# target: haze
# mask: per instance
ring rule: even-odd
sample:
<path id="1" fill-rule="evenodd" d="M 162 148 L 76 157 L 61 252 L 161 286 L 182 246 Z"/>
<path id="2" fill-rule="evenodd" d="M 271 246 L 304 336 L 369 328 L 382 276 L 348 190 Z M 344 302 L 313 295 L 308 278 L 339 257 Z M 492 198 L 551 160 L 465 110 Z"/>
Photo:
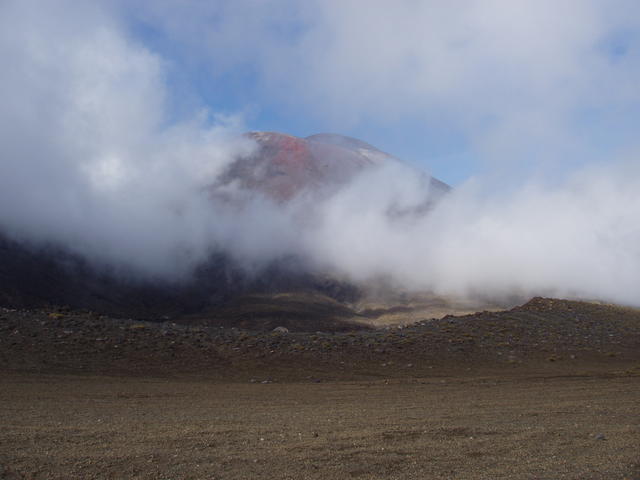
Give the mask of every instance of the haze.
<path id="1" fill-rule="evenodd" d="M 549 295 L 596 299 L 640 305 L 640 163 L 638 159 L 640 5 L 630 1 L 468 1 L 449 6 L 442 2 L 315 1 L 231 2 L 170 1 L 97 2 L 5 0 L 0 6 L 0 230 L 23 242 L 61 245 L 96 262 L 152 278 L 182 278 L 214 251 L 225 250 L 252 270 L 284 255 L 300 255 L 320 269 L 330 269 L 362 283 L 381 276 L 406 289 L 461 295 Z M 212 201 L 206 189 L 233 159 L 256 148 L 242 133 L 248 130 L 278 130 L 301 136 L 329 130 L 355 136 L 412 163 L 413 167 L 392 166 L 365 173 L 325 201 L 311 205 L 303 198 L 283 208 L 258 195 L 234 212 Z M 391 206 L 414 206 L 422 196 L 413 168 L 425 169 L 456 188 L 427 215 L 399 220 L 387 215 Z"/>

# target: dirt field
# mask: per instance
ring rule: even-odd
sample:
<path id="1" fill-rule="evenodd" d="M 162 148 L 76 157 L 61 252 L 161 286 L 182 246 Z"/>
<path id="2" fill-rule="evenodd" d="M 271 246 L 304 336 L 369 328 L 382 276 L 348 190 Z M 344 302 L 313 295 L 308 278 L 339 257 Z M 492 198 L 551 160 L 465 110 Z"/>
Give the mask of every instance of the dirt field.
<path id="1" fill-rule="evenodd" d="M 3 478 L 64 479 L 240 479 L 263 478 L 292 479 L 339 479 L 344 478 L 433 479 L 607 479 L 640 478 L 640 378 L 598 374 L 572 377 L 449 377 L 368 382 L 295 383 L 287 384 L 221 384 L 204 380 L 24 375 L 3 375 L 0 396 L 0 460 L 6 469 Z"/>
<path id="2" fill-rule="evenodd" d="M 292 333 L 255 332 L 106 318 L 86 312 L 0 309 L 0 479 L 349 479 L 640 479 L 640 312 L 631 309 L 538 298 L 518 309 L 422 322 L 406 328 L 376 331 Z"/>

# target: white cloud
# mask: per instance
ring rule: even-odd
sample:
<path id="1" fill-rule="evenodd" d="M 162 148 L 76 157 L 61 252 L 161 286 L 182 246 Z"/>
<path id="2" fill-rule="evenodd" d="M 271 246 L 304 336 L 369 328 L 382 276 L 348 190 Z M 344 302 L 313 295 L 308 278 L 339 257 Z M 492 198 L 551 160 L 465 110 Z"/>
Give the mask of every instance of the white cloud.
<path id="1" fill-rule="evenodd" d="M 139 2 L 147 7 L 138 13 L 166 30 L 173 41 L 184 43 L 186 52 L 209 66 L 212 75 L 248 65 L 267 103 L 277 101 L 279 106 L 326 118 L 338 129 L 366 122 L 380 124 L 396 122 L 407 116 L 427 122 L 462 128 L 481 154 L 514 162 L 541 143 L 549 144 L 546 155 L 536 155 L 535 160 L 542 161 L 544 156 L 558 162 L 569 152 L 576 154 L 589 143 L 576 130 L 576 121 L 586 109 L 610 111 L 640 99 L 636 84 L 640 63 L 637 56 L 640 6 L 634 1 L 568 0 L 561 2 L 549 0 L 466 0 L 459 2 L 422 1 L 340 0 L 211 3 L 165 0 L 159 3 Z M 622 37 L 627 53 L 613 62 L 609 45 Z"/>
<path id="2" fill-rule="evenodd" d="M 429 215 L 399 221 L 389 214 L 389 208 L 400 195 L 417 199 L 424 191 L 410 171 L 385 168 L 361 177 L 344 191 L 319 208 L 321 220 L 305 236 L 307 253 L 321 265 L 343 273 L 360 282 L 381 276 L 408 290 L 429 290 L 448 295 L 465 296 L 487 296 L 506 299 L 512 296 L 550 295 L 611 300 L 639 306 L 638 289 L 640 278 L 640 229 L 637 224 L 640 213 L 640 187 L 638 162 L 616 164 L 616 168 L 596 168 L 574 174 L 565 182 L 552 186 L 532 183 L 514 192 L 488 191 L 475 182 L 470 182 L 445 197 Z"/>
<path id="3" fill-rule="evenodd" d="M 369 172 L 325 202 L 293 204 L 281 210 L 262 198 L 249 201 L 243 211 L 218 208 L 205 190 L 235 154 L 251 151 L 252 145 L 234 135 L 243 128 L 241 119 L 196 112 L 189 121 L 175 122 L 166 110 L 171 91 L 166 79 L 172 61 L 147 47 L 125 27 L 132 16 L 151 23 L 171 41 L 174 55 L 185 55 L 213 76 L 248 68 L 266 101 L 335 120 L 336 127 L 367 121 L 392 122 L 407 116 L 425 122 L 439 122 L 463 130 L 479 153 L 503 162 L 572 162 L 594 144 L 580 128 L 586 111 L 609 118 L 638 101 L 638 9 L 634 1 L 467 1 L 448 4 L 442 2 L 327 0 L 258 2 L 141 1 L 116 3 L 18 0 L 0 3 L 0 55 L 4 63 L 0 84 L 0 226 L 17 237 L 58 242 L 102 262 L 113 262 L 156 275 L 184 273 L 218 247 L 255 266 L 286 253 L 301 253 L 320 266 L 335 269 L 359 281 L 385 275 L 407 288 L 429 288 L 443 293 L 509 295 L 516 293 L 589 296 L 639 304 L 636 285 L 640 284 L 640 233 L 636 227 L 640 211 L 637 155 L 626 162 L 612 162 L 615 150 L 634 150 L 636 139 L 604 151 L 606 166 L 575 172 L 553 182 L 491 183 L 479 179 L 459 188 L 426 217 L 393 218 L 388 211 L 420 202 L 423 187 L 411 170 L 395 166 Z M 615 42 L 624 54 L 610 52 Z"/>
<path id="4" fill-rule="evenodd" d="M 0 158 L 0 225 L 17 237 L 60 242 L 73 250 L 105 262 L 114 262 L 153 274 L 182 273 L 206 257 L 217 240 L 216 213 L 203 190 L 236 153 L 251 151 L 250 143 L 237 137 L 238 125 L 235 119 L 215 118 L 213 123 L 205 113 L 189 123 L 171 124 L 164 110 L 166 91 L 163 60 L 129 37 L 114 16 L 94 3 L 14 1 L 0 5 L 0 50 L 6 66 L 0 78 Z"/>

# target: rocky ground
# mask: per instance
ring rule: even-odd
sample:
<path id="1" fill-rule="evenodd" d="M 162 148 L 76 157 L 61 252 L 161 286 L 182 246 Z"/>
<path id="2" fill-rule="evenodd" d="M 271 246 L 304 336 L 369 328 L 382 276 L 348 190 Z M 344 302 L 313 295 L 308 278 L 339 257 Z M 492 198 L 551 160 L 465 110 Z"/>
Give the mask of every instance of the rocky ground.
<path id="1" fill-rule="evenodd" d="M 63 309 L 25 310 L 0 309 L 0 479 L 49 478 L 517 478 L 640 478 L 640 311 L 628 308 L 571 301 L 537 298 L 513 310 L 422 321 L 407 327 L 330 332 L 265 332 L 166 322 L 143 322 Z"/>
<path id="2" fill-rule="evenodd" d="M 306 383 L 222 383 L 185 378 L 133 378 L 129 376 L 0 375 L 0 466 L 2 479 L 283 479 L 603 479 L 640 479 L 640 410 L 638 377 L 601 373 L 597 375 L 569 376 L 550 375 L 502 377 L 478 377 L 442 376 L 410 380 Z"/>
<path id="3" fill-rule="evenodd" d="M 632 365 L 640 359 L 640 310 L 580 302 L 536 298 L 522 306 L 504 312 L 482 312 L 471 315 L 422 321 L 406 327 L 341 332 L 319 331 L 313 333 L 268 331 L 260 332 L 230 328 L 184 325 L 171 322 L 144 322 L 126 319 L 114 319 L 91 313 L 62 310 L 0 310 L 0 363 L 5 370 L 56 373 L 115 373 L 152 374 L 187 373 L 235 381 L 262 374 L 278 374 L 281 380 L 303 380 L 315 371 L 321 379 L 344 380 L 431 375 L 434 369 L 456 370 L 498 368 L 510 370 L 554 363 L 557 367 L 588 364 Z"/>

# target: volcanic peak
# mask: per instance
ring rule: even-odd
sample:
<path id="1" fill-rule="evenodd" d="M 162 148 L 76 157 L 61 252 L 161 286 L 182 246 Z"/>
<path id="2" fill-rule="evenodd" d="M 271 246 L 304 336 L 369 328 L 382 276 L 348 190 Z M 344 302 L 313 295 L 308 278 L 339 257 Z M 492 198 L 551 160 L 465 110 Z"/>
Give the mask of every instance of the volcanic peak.
<path id="1" fill-rule="evenodd" d="M 316 134 L 303 138 L 277 132 L 251 132 L 245 135 L 258 145 L 252 155 L 236 159 L 218 181 L 216 187 L 223 188 L 232 185 L 250 192 L 258 192 L 280 203 L 288 201 L 303 192 L 317 191 L 342 185 L 348 182 L 358 174 L 369 168 L 390 163 L 402 163 L 399 159 L 382 151 L 363 141 L 342 135 L 327 133 Z M 436 188 L 437 195 L 449 189 L 447 185 L 432 178 L 431 186 Z M 417 170 L 416 174 L 424 175 Z"/>

